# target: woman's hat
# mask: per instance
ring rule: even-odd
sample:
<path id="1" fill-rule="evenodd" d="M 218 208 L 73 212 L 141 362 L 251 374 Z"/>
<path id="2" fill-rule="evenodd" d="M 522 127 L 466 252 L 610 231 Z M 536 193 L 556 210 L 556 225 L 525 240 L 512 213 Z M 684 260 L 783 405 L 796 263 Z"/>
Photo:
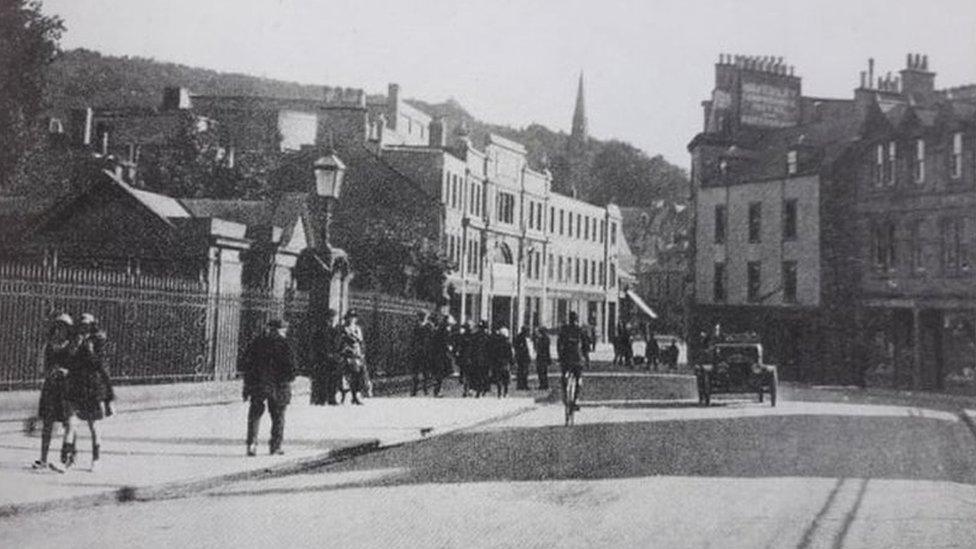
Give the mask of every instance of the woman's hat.
<path id="1" fill-rule="evenodd" d="M 59 322 L 64 324 L 68 326 L 73 326 L 74 323 L 70 315 L 66 313 L 62 313 L 53 318 L 53 322 Z"/>
<path id="2" fill-rule="evenodd" d="M 80 315 L 79 322 L 81 324 L 91 324 L 96 322 L 96 318 L 92 314 L 88 313 L 84 313 Z"/>

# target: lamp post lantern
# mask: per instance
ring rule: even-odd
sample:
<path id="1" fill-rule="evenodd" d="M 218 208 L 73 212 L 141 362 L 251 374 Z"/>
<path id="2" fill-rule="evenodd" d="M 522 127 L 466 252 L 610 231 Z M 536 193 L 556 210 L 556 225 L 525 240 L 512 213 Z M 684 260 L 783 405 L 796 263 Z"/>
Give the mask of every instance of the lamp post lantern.
<path id="1" fill-rule="evenodd" d="M 314 195 L 320 198 L 323 204 L 323 223 L 320 236 L 320 245 L 324 248 L 329 246 L 329 240 L 332 215 L 331 201 L 336 201 L 340 198 L 346 166 L 336 154 L 334 150 L 330 149 L 325 156 L 321 157 L 314 162 L 313 167 L 315 182 Z"/>

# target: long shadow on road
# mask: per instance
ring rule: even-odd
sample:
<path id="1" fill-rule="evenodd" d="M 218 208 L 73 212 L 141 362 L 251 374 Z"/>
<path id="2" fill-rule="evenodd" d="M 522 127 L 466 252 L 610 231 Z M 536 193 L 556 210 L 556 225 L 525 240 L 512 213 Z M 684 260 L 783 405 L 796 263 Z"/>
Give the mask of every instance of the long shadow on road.
<path id="1" fill-rule="evenodd" d="M 357 487 L 381 487 L 413 484 L 625 478 L 661 475 L 740 478 L 781 477 L 872 478 L 934 480 L 976 484 L 976 443 L 961 424 L 935 419 L 892 417 L 808 416 L 769 416 L 671 421 L 586 424 L 569 428 L 558 426 L 496 429 L 453 434 L 369 455 L 308 474 L 307 482 L 290 483 L 288 487 L 250 486 L 211 494 L 217 496 L 303 493 Z M 314 477 L 318 474 L 346 473 L 347 481 L 319 484 Z"/>

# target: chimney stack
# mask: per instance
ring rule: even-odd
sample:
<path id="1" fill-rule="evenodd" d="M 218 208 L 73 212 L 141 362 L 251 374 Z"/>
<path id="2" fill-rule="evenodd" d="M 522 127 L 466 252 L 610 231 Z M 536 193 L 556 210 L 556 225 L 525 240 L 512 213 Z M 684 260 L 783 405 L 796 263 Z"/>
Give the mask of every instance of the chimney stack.
<path id="1" fill-rule="evenodd" d="M 429 146 L 433 148 L 444 148 L 446 143 L 445 140 L 445 128 L 443 120 L 441 117 L 437 116 L 432 119 L 428 126 L 429 140 Z"/>
<path id="2" fill-rule="evenodd" d="M 933 94 L 935 90 L 935 73 L 928 71 L 928 55 L 914 54 L 907 54 L 906 68 L 900 71 L 901 88 L 903 93 L 910 96 L 925 96 Z"/>

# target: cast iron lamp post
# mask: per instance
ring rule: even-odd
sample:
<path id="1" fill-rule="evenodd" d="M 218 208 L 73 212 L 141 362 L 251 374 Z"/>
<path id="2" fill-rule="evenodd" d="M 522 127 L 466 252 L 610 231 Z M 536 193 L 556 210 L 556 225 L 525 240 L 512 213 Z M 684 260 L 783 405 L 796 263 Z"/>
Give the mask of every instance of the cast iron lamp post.
<path id="1" fill-rule="evenodd" d="M 329 247 L 329 241 L 332 213 L 332 202 L 337 201 L 340 197 L 344 175 L 346 170 L 345 164 L 339 159 L 334 150 L 330 149 L 327 154 L 314 162 L 313 167 L 315 179 L 315 196 L 320 199 L 323 218 L 323 223 L 320 229 L 318 246 L 326 251 Z"/>

